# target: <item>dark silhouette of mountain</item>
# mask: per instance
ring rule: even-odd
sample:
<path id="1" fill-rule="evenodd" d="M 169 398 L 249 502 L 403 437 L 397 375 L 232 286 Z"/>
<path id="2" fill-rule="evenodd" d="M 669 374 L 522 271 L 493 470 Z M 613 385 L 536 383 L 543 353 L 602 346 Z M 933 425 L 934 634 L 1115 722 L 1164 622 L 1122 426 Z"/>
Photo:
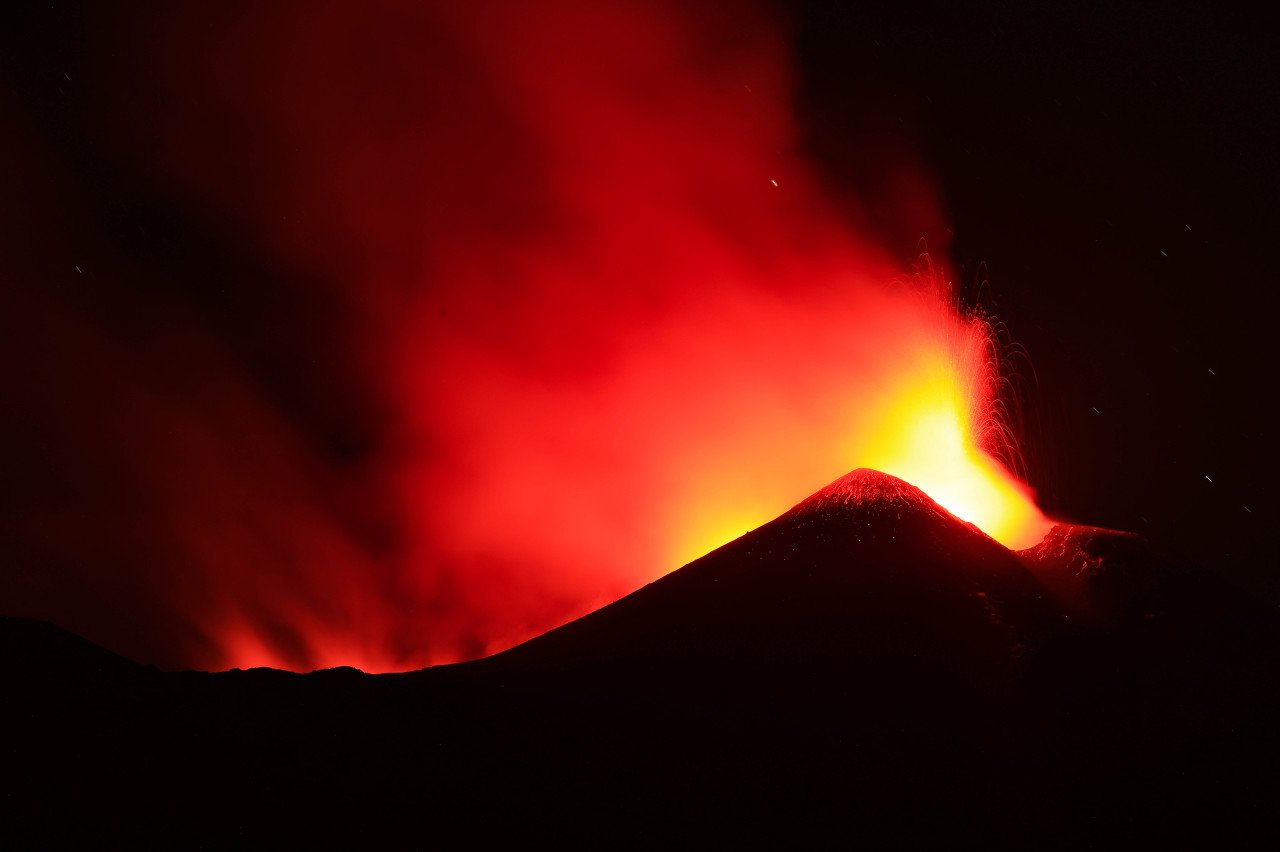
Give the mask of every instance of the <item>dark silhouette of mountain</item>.
<path id="1" fill-rule="evenodd" d="M 1036 549 L 1012 553 L 902 481 L 871 471 L 855 471 L 758 529 L 606 607 L 490 659 L 399 675 L 368 676 L 346 668 L 301 675 L 266 670 L 170 673 L 136 665 L 39 621 L 0 619 L 0 656 L 5 687 L 1 840 L 13 846 L 427 846 L 499 840 L 601 846 L 847 842 L 887 846 L 1103 846 L 1274 835 L 1278 635 L 1275 614 L 1207 573 L 1171 567 L 1135 535 L 1085 527 L 1057 526 Z"/>
<path id="2" fill-rule="evenodd" d="M 6 673 L 32 679 L 47 678 L 52 682 L 66 682 L 70 679 L 111 681 L 116 680 L 131 680 L 145 675 L 147 669 L 70 632 L 44 621 L 24 618 L 2 617 L 0 621 L 0 665 Z"/>
<path id="3" fill-rule="evenodd" d="M 1028 643 L 1054 625 L 1057 610 L 1028 568 L 1014 555 L 972 526 L 956 519 L 914 486 L 877 471 L 857 470 L 826 487 L 780 517 L 607 607 L 486 661 L 488 667 L 542 672 L 546 669 L 613 668 L 620 663 L 682 667 L 715 663 L 718 670 L 739 665 L 756 670 L 822 662 L 850 665 L 853 661 L 894 660 L 896 672 L 904 667 L 930 667 L 945 676 L 989 684 L 1011 675 Z"/>

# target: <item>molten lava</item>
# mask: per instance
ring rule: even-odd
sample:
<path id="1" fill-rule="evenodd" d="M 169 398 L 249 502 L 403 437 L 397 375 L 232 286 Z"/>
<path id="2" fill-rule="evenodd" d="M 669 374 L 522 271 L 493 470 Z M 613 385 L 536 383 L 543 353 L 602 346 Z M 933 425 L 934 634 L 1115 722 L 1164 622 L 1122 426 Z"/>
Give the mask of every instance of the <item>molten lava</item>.
<path id="1" fill-rule="evenodd" d="M 959 518 L 969 521 L 1010 549 L 1020 549 L 1036 544 L 1053 524 L 1038 510 L 1030 489 L 1010 473 L 990 452 L 1017 448 L 984 446 L 982 435 L 1003 436 L 1002 424 L 992 423 L 996 412 L 990 373 L 993 367 L 971 352 L 960 351 L 923 367 L 917 375 L 903 376 L 903 385 L 879 413 L 879 422 L 862 445 L 850 451 L 858 463 L 894 475 L 913 484 Z M 984 352 L 981 324 L 974 324 L 974 339 L 964 342 L 979 353 Z"/>
<path id="2" fill-rule="evenodd" d="M 741 403 L 752 414 L 735 425 L 736 434 L 708 438 L 699 458 L 673 499 L 683 500 L 680 516 L 686 519 L 667 566 L 678 566 L 766 522 L 814 490 L 818 484 L 861 466 L 889 473 L 920 488 L 942 506 L 1012 549 L 1030 546 L 1040 540 L 1051 525 L 1036 506 L 1032 492 L 999 461 L 996 454 L 1017 455 L 998 413 L 998 369 L 985 323 L 960 318 L 945 299 L 945 287 L 935 280 L 916 282 L 925 291 L 894 305 L 878 304 L 874 311 L 882 329 L 865 329 L 855 314 L 842 317 L 836 305 L 802 318 L 770 313 L 779 336 L 768 357 L 789 360 L 816 379 L 808 386 L 794 377 L 757 375 L 748 379 L 755 401 Z M 728 389 L 714 391 L 709 406 L 735 404 Z M 874 338 L 876 353 L 860 344 Z M 858 334 L 844 334 L 842 319 Z"/>

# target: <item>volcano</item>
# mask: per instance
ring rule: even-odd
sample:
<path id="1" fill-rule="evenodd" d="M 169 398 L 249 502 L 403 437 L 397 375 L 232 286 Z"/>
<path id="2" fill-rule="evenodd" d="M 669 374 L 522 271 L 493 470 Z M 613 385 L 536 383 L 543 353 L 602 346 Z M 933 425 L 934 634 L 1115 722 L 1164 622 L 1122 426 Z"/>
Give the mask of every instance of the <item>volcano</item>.
<path id="1" fill-rule="evenodd" d="M 1016 665 L 1020 651 L 1052 624 L 1055 612 L 1039 582 L 1017 557 L 973 526 L 954 517 L 918 489 L 894 477 L 861 468 L 827 486 L 780 517 L 605 608 L 492 659 L 494 667 L 613 667 L 620 660 L 672 667 L 708 666 L 737 659 L 754 669 L 827 661 L 894 659 L 896 673 L 926 665 L 957 676 L 999 679 Z"/>
<path id="2" fill-rule="evenodd" d="M 494 657 L 393 676 L 335 668 L 303 675 L 265 669 L 168 673 L 135 664 L 43 622 L 4 619 L 4 833 L 14 845 L 379 845 L 423 847 L 456 840 L 540 840 L 572 845 L 647 846 L 655 843 L 852 841 L 894 846 L 995 844 L 1084 845 L 1274 833 L 1278 636 L 1276 617 L 1210 573 L 1177 567 L 1132 534 L 1060 524 L 1034 549 L 1011 552 L 904 481 L 857 469 L 776 519 L 608 606 Z"/>

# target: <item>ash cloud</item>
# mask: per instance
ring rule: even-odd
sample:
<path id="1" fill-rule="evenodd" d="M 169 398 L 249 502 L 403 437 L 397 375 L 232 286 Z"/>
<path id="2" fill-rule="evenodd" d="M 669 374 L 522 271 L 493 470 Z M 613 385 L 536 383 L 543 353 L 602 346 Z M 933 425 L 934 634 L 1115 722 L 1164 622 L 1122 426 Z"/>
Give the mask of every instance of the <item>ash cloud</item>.
<path id="1" fill-rule="evenodd" d="M 29 211 L 8 224 L 11 247 L 3 330 L 6 455 L 13 459 L 4 541 L 13 563 L 0 580 L 9 611 L 48 617 L 139 659 L 171 667 L 356 665 L 371 670 L 403 669 L 492 653 L 625 593 L 786 507 L 857 464 L 857 440 L 886 385 L 965 326 L 936 298 L 893 285 L 902 247 L 879 248 L 849 231 L 850 198 L 836 212 L 800 156 L 785 24 L 765 8 L 726 13 L 709 4 L 565 2 L 405 5 L 366 14 L 347 6 L 226 4 L 215 8 L 93 12 L 70 86 L 72 103 L 51 118 L 23 102 L 2 105 L 26 135 L 7 145 L 5 170 L 20 176 Z M 894 211 L 914 233 L 939 221 L 926 176 L 894 159 L 907 198 Z"/>

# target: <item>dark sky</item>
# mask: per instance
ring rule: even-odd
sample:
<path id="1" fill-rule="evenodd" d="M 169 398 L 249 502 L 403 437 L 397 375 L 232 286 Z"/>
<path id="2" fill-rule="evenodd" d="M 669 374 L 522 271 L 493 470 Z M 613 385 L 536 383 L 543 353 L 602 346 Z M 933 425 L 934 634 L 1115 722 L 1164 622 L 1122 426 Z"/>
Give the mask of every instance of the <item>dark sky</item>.
<path id="1" fill-rule="evenodd" d="M 290 542 L 329 529 L 280 559 L 306 567 L 261 579 L 267 595 L 305 599 L 297 578 L 344 574 L 354 552 L 371 564 L 405 546 L 386 511 L 382 459 L 392 418 L 375 374 L 386 353 L 353 333 L 353 318 L 385 311 L 394 298 L 370 306 L 336 285 L 351 257 L 329 244 L 352 232 L 379 249 L 413 244 L 405 216 L 376 219 L 329 211 L 331 241 L 290 224 L 307 215 L 279 201 L 296 170 L 350 157 L 367 176 L 429 132 L 395 119 L 403 92 L 431 97 L 436 121 L 465 121 L 475 146 L 445 153 L 483 163 L 515 160 L 508 114 L 470 106 L 504 94 L 499 80 L 459 93 L 431 87 L 456 67 L 452 38 L 425 25 L 421 44 L 357 15 L 350 42 L 374 58 L 351 80 L 292 40 L 296 21 L 234 4 L 219 14 L 146 5 L 102 7 L 56 2 L 7 9 L 0 42 L 0 115 L 13 118 L 3 149 L 8 203 L 3 222 L 6 400 L 3 429 L 5 541 L 17 541 L 3 584 L 18 614 L 50 615 L 134 655 L 173 664 L 222 656 L 156 652 L 158 635 L 195 649 L 212 640 L 173 612 L 173 602 L 217 596 L 205 573 L 176 568 L 142 585 L 120 562 L 143 550 L 180 567 L 195 531 L 167 508 L 179 499 L 215 513 L 235 504 L 257 521 L 228 525 L 256 542 L 216 542 L 208 553 L 269 549 L 283 524 Z M 843 219 L 908 265 L 920 240 L 949 257 L 964 299 L 993 312 L 1030 357 L 1021 370 L 1022 444 L 1030 483 L 1051 515 L 1144 533 L 1177 559 L 1213 567 L 1260 595 L 1280 601 L 1276 528 L 1273 349 L 1278 123 L 1275 23 L 1214 5 L 1142 9 L 1124 4 L 954 4 L 786 3 L 774 17 L 792 56 L 800 148 Z M 479 190 L 504 199 L 500 216 L 463 225 L 441 218 L 438 227 L 524 233 L 541 188 L 489 169 Z M 290 110 L 294 67 L 315 70 L 337 108 L 299 104 L 287 119 L 319 135 L 273 136 L 266 107 Z M 438 588 L 406 592 L 399 577 L 365 574 L 371 601 L 466 597 L 445 574 Z M 337 201 L 398 198 L 430 171 L 379 175 L 376 188 L 325 185 Z M 903 194 L 903 181 L 923 167 L 936 187 L 943 215 L 922 217 Z M 731 42 L 763 19 L 720 14 L 690 25 Z M 261 472 L 262 490 L 207 474 L 231 458 Z M 374 272 L 394 282 L 415 259 L 385 250 Z M 131 457 L 171 473 L 160 486 L 133 484 Z M 301 643 L 293 628 L 279 625 L 264 642 L 286 649 Z M 403 201 L 430 226 L 445 209 Z M 202 160 L 182 160 L 186 137 L 199 135 Z M 518 46 L 521 21 L 493 24 Z M 188 464 L 204 470 L 186 494 L 181 473 Z M 531 585 L 512 594 L 542 601 L 547 590 Z M 145 362 L 145 392 L 125 377 Z M 457 629 L 465 637 L 493 630 L 481 622 Z M 274 512 L 308 494 L 306 511 Z M 741 62 L 771 62 L 767 45 Z M 263 452 L 275 440 L 295 455 Z M 414 617 L 449 620 L 447 608 Z M 221 44 L 217 63 L 200 53 Z M 464 642 L 454 656 L 484 650 Z"/>
<path id="2" fill-rule="evenodd" d="M 1025 444 L 1031 478 L 1047 509 L 1087 522 L 1140 531 L 1195 560 L 1214 564 L 1272 597 L 1277 593 L 1274 401 L 1275 246 L 1280 109 L 1273 20 L 1215 4 L 913 4 L 818 3 L 803 4 L 800 43 L 810 147 L 831 180 L 857 188 L 876 181 L 842 153 L 859 140 L 920 151 L 940 182 L 954 236 L 950 251 L 964 285 L 988 280 L 995 311 L 1029 352 L 1038 380 L 1028 392 Z"/>

